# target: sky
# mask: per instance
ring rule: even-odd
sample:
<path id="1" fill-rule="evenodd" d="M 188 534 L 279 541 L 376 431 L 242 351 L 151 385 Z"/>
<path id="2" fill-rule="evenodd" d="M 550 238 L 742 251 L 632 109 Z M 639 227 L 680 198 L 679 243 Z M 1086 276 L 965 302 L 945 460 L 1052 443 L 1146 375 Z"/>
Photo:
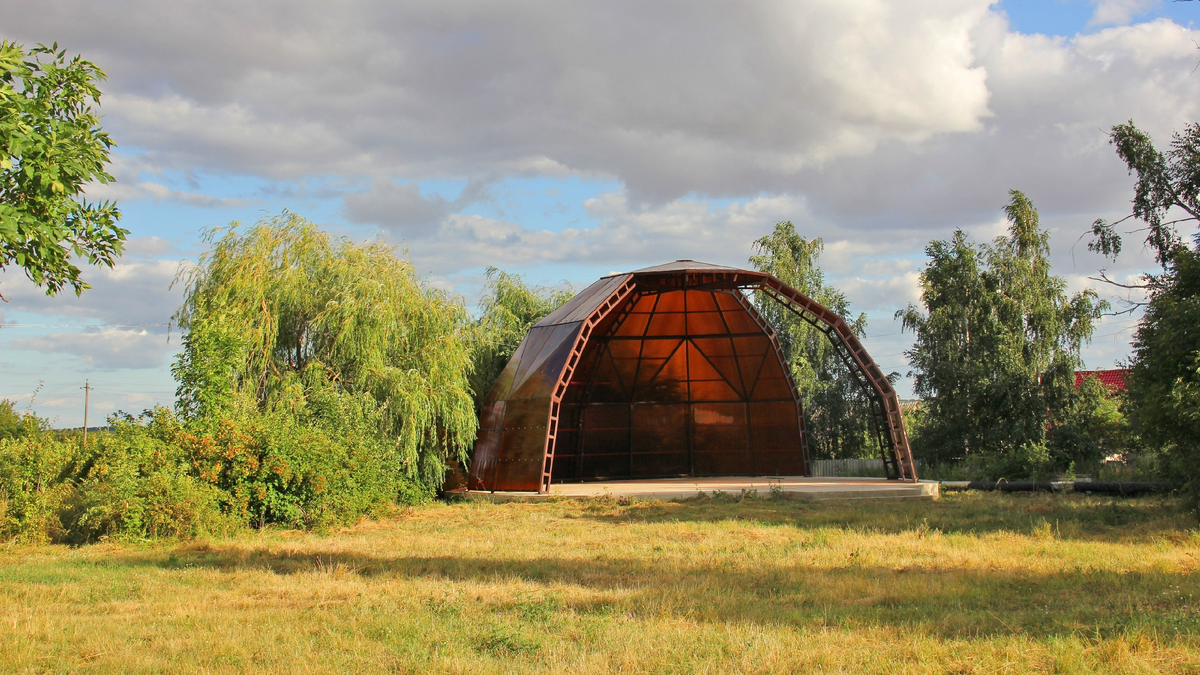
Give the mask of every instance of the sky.
<path id="1" fill-rule="evenodd" d="M 912 395 L 904 352 L 913 342 L 892 316 L 918 298 L 925 246 L 962 228 L 980 242 L 1004 233 L 1009 189 L 1021 189 L 1034 201 L 1051 236 L 1054 270 L 1074 292 L 1091 286 L 1121 307 L 1112 290 L 1090 279 L 1102 268 L 1122 280 L 1154 267 L 1135 236 L 1115 264 L 1087 251 L 1085 233 L 1096 218 L 1118 219 L 1128 212 L 1133 181 L 1107 141 L 1111 126 L 1131 119 L 1161 144 L 1199 116 L 1200 3 L 1151 0 L 868 0 L 527 2 L 367 0 L 340 2 L 9 0 L 0 14 L 0 40 L 56 43 L 107 71 L 99 111 L 117 146 L 110 169 L 117 182 L 88 187 L 88 199 L 116 199 L 130 236 L 125 254 L 112 269 L 86 269 L 91 291 L 48 297 L 11 266 L 0 279 L 0 395 L 65 427 L 82 424 L 85 380 L 91 389 L 89 422 L 174 402 L 171 367 L 181 336 L 168 325 L 183 296 L 175 275 L 205 250 L 205 231 L 291 211 L 351 240 L 383 239 L 412 261 L 429 283 L 477 304 L 487 266 L 525 274 L 531 283 L 581 289 L 600 276 L 681 258 L 744 267 L 755 240 L 789 219 L 802 235 L 824 239 L 821 268 L 870 321 L 864 344 L 884 370 L 901 372 L 900 393 Z M 1083 355 L 1088 368 L 1110 368 L 1127 358 L 1136 316 L 1106 317 Z"/>

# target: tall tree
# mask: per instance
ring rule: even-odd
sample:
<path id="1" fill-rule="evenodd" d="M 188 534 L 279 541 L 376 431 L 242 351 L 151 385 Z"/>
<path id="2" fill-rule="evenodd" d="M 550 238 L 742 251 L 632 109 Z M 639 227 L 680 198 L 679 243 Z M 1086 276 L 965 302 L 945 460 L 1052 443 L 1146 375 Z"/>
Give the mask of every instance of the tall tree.
<path id="1" fill-rule="evenodd" d="M 1163 451 L 1170 479 L 1183 482 L 1193 507 L 1200 509 L 1200 228 L 1200 124 L 1193 123 L 1173 136 L 1169 151 L 1156 149 L 1151 138 L 1131 122 L 1113 127 L 1109 139 L 1131 174 L 1137 175 L 1130 217 L 1146 224 L 1146 245 L 1154 252 L 1161 271 L 1145 274 L 1139 285 L 1146 292 L 1146 301 L 1129 309 L 1146 309 L 1135 334 L 1127 397 L 1127 414 L 1136 434 L 1149 448 Z M 1088 247 L 1115 260 L 1122 248 L 1122 237 L 1113 224 L 1098 219 L 1092 227 L 1096 237 Z M 1191 229 L 1191 243 L 1185 234 Z"/>
<path id="2" fill-rule="evenodd" d="M 480 315 L 475 324 L 475 334 L 472 348 L 474 364 L 470 379 L 476 410 L 480 409 L 483 400 L 532 326 L 574 296 L 571 288 L 559 289 L 528 285 L 521 275 L 508 273 L 491 266 L 486 271 L 485 293 L 480 302 Z"/>
<path id="3" fill-rule="evenodd" d="M 991 245 L 975 245 L 958 229 L 950 241 L 932 241 L 925 250 L 930 259 L 921 275 L 923 309 L 912 305 L 897 313 L 905 329 L 916 333 L 916 344 L 906 352 L 915 374 L 915 388 L 926 408 L 924 424 L 916 451 L 934 462 L 974 458 L 988 461 L 988 472 L 1003 474 L 1028 473 L 1086 458 L 1070 456 L 1071 448 L 1047 446 L 1047 429 L 1070 422 L 1074 393 L 1074 369 L 1081 364 L 1080 349 L 1092 332 L 1094 322 L 1107 305 L 1089 290 L 1067 296 L 1064 280 L 1050 273 L 1049 234 L 1040 228 L 1036 208 L 1020 191 L 1012 190 L 1005 212 L 1009 222 L 1009 236 L 996 238 Z"/>
<path id="4" fill-rule="evenodd" d="M 80 279 L 80 271 L 72 257 L 85 258 L 88 264 L 111 267 L 121 250 L 128 231 L 115 225 L 121 216 L 114 202 L 88 203 L 81 195 L 89 182 L 107 183 L 114 179 L 106 170 L 112 143 L 91 106 L 102 94 L 96 85 L 106 75 L 92 63 L 77 56 L 68 60 L 64 51 L 40 45 L 27 51 L 21 46 L 5 41 L 0 44 L 0 270 L 14 264 L 51 296 L 68 285 L 78 294 L 90 286 Z"/>
<path id="5" fill-rule="evenodd" d="M 760 294 L 756 299 L 756 308 L 774 329 L 802 397 L 806 424 L 815 458 L 846 458 L 875 456 L 877 449 L 871 442 L 871 417 L 868 401 L 858 382 L 839 358 L 824 334 L 775 301 Z M 809 239 L 798 234 L 792 222 L 779 222 L 771 234 L 756 240 L 750 262 L 756 269 L 771 274 L 846 318 L 852 330 L 860 337 L 866 331 L 867 317 L 862 313 L 852 317 L 849 302 L 841 291 L 825 282 L 824 275 L 817 262 L 824 248 L 821 238 Z"/>
<path id="6" fill-rule="evenodd" d="M 173 370 L 179 383 L 178 406 L 185 419 L 216 422 L 243 405 L 269 410 L 283 401 L 290 406 L 314 391 L 373 398 L 381 414 L 379 432 L 396 450 L 408 475 L 430 488 L 440 487 L 447 458 L 463 458 L 473 441 L 477 426 L 467 377 L 472 363 L 466 336 L 468 317 L 462 303 L 424 285 L 411 264 L 395 257 L 391 247 L 378 242 L 362 245 L 331 237 L 296 214 L 286 213 L 243 229 L 237 224 L 205 235 L 212 246 L 183 276 L 186 301 L 175 317 L 184 332 L 184 350 Z"/>

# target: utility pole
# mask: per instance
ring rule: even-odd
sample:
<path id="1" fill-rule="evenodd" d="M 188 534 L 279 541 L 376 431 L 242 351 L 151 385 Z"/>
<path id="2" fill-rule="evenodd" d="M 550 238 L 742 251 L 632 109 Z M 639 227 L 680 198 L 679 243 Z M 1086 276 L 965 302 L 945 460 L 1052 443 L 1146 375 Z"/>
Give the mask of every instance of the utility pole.
<path id="1" fill-rule="evenodd" d="M 83 448 L 86 448 L 87 442 L 88 420 L 88 409 L 90 389 L 90 384 L 88 380 L 85 380 L 85 387 L 82 388 L 85 390 L 85 404 L 83 430 Z"/>

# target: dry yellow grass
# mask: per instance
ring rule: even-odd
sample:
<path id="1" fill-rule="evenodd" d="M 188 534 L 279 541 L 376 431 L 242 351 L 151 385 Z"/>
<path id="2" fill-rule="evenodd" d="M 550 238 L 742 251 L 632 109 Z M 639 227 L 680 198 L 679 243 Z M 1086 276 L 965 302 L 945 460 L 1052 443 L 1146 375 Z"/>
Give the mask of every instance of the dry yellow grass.
<path id="1" fill-rule="evenodd" d="M 1200 672 L 1197 564 L 1200 538 L 1188 532 L 1194 523 L 1162 499 L 1118 500 L 1073 496 L 964 494 L 929 503 L 743 501 L 704 500 L 681 503 L 434 504 L 405 511 L 394 519 L 333 533 L 265 532 L 206 542 L 0 548 L 0 672 L 164 673 L 507 672 L 855 673 Z"/>

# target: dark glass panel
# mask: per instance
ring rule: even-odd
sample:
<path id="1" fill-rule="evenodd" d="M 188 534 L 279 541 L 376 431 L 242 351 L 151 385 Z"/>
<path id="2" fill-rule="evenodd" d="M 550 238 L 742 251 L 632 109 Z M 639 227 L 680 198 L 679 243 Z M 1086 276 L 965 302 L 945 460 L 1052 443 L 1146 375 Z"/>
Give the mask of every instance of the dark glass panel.
<path id="1" fill-rule="evenodd" d="M 508 398 L 511 392 L 511 387 L 514 380 L 519 364 L 520 347 L 518 350 L 506 365 L 486 396 L 486 400 L 502 400 Z"/>
<path id="2" fill-rule="evenodd" d="M 764 451 L 771 450 L 775 451 L 782 450 L 800 452 L 800 437 L 798 425 L 763 425 L 753 427 L 751 431 L 755 449 Z"/>
<path id="3" fill-rule="evenodd" d="M 549 415 L 549 399 L 541 398 L 539 399 L 511 399 L 506 402 L 506 410 L 504 422 L 505 429 L 512 429 L 533 427 L 545 430 Z"/>
<path id="4" fill-rule="evenodd" d="M 625 457 L 629 451 L 630 435 L 628 429 L 605 429 L 603 430 L 585 430 L 583 434 L 583 456 L 617 454 Z"/>
<path id="5" fill-rule="evenodd" d="M 734 352 L 730 338 L 720 337 L 722 338 L 697 338 L 692 340 L 693 344 L 711 358 L 721 356 L 733 356 Z"/>
<path id="6" fill-rule="evenodd" d="M 694 380 L 690 381 L 691 393 L 691 400 L 696 401 L 722 401 L 727 402 L 740 401 L 741 397 L 722 379 L 716 380 Z"/>
<path id="7" fill-rule="evenodd" d="M 499 461 L 496 473 L 497 477 L 494 489 L 501 491 L 539 491 L 542 471 L 542 463 L 540 459 L 536 461 L 529 460 L 521 461 Z"/>
<path id="8" fill-rule="evenodd" d="M 719 312 L 689 312 L 687 315 L 687 335 L 692 336 L 715 335 L 726 335 L 728 332 Z"/>
<path id="9" fill-rule="evenodd" d="M 555 459 L 556 462 L 563 457 L 568 456 L 574 456 L 578 454 L 580 449 L 579 444 L 581 436 L 581 432 L 577 427 L 573 426 L 568 428 L 560 427 L 556 440 L 554 449 Z"/>
<path id="10" fill-rule="evenodd" d="M 750 393 L 751 397 L 755 397 L 756 386 L 756 382 L 762 375 L 762 368 L 764 364 L 764 359 L 772 359 L 772 356 L 765 354 L 747 354 L 739 353 L 738 363 L 742 379 L 746 384 L 746 390 Z"/>
<path id="11" fill-rule="evenodd" d="M 555 326 L 536 326 L 531 329 L 525 339 L 526 344 L 521 356 L 514 380 L 514 387 L 519 388 L 523 382 L 527 373 L 538 362 L 538 357 L 555 333 Z"/>
<path id="12" fill-rule="evenodd" d="M 685 400 L 687 395 L 686 375 L 687 375 L 686 350 L 681 348 L 676 350 L 673 356 L 665 363 L 658 367 L 654 360 L 643 360 L 643 371 L 638 374 L 639 383 L 635 392 L 634 401 L 654 401 Z M 646 370 L 653 379 L 642 376 Z M 651 380 L 643 385 L 642 380 Z"/>
<path id="13" fill-rule="evenodd" d="M 601 345 L 597 347 L 600 353 L 597 359 L 596 370 L 592 384 L 590 385 L 589 402 L 612 402 L 625 401 L 629 398 L 624 383 L 619 375 L 607 346 Z"/>
<path id="14" fill-rule="evenodd" d="M 629 458 L 625 455 L 595 455 L 591 456 L 585 456 L 581 459 L 582 465 L 582 477 L 587 478 L 619 478 L 629 476 Z"/>
<path id="15" fill-rule="evenodd" d="M 625 341 L 625 344 L 630 345 L 636 353 L 636 349 L 640 346 L 641 354 L 641 358 L 650 358 L 665 359 L 673 355 L 680 344 L 682 340 L 675 338 L 669 338 L 649 339 L 642 341 Z"/>
<path id="16" fill-rule="evenodd" d="M 708 291 L 687 291 L 687 308 L 689 312 L 702 312 L 717 311 L 719 308 L 713 296 L 713 293 Z"/>
<path id="17" fill-rule="evenodd" d="M 625 275 L 610 277 L 604 286 L 600 287 L 595 295 L 591 297 L 586 305 L 582 304 L 573 310 L 563 318 L 562 322 L 584 321 L 606 301 L 625 281 Z"/>
<path id="18" fill-rule="evenodd" d="M 670 291 L 659 294 L 659 300 L 655 310 L 657 312 L 684 312 L 684 295 L 682 291 Z"/>
<path id="19" fill-rule="evenodd" d="M 480 414 L 480 429 L 502 429 L 506 404 L 503 400 L 486 402 L 482 406 Z"/>
<path id="20" fill-rule="evenodd" d="M 631 395 L 639 365 L 640 351 L 642 345 L 641 341 L 633 340 L 614 340 L 608 343 L 608 348 L 621 385 L 621 400 L 628 400 Z"/>
<path id="21" fill-rule="evenodd" d="M 630 312 L 639 313 L 643 313 L 647 314 L 652 312 L 655 306 L 657 299 L 657 294 L 646 294 L 637 299 Z"/>
<path id="22" fill-rule="evenodd" d="M 695 476 L 747 475 L 754 471 L 748 454 L 736 452 L 695 452 L 692 457 L 695 468 Z"/>
<path id="23" fill-rule="evenodd" d="M 772 378 L 760 377 L 755 387 L 753 394 L 754 399 L 790 399 L 794 397 L 788 380 L 781 378 Z"/>
<path id="24" fill-rule="evenodd" d="M 737 362 L 735 358 L 731 356 L 721 356 L 715 357 L 708 355 L 708 361 L 734 390 L 738 394 L 738 398 L 743 398 L 741 387 L 741 383 L 737 369 Z"/>
<path id="25" fill-rule="evenodd" d="M 474 445 L 473 460 L 471 472 L 475 475 L 477 465 L 484 463 L 494 465 L 500 446 L 502 432 L 498 430 L 481 430 L 478 434 Z M 480 474 L 483 479 L 490 480 L 490 474 Z"/>
<path id="26" fill-rule="evenodd" d="M 556 452 L 551 471 L 552 475 L 552 482 L 572 482 L 576 480 L 579 462 L 579 458 L 574 455 L 566 455 Z"/>
<path id="27" fill-rule="evenodd" d="M 507 461 L 524 460 L 541 462 L 545 455 L 546 431 L 545 427 L 539 428 L 530 428 L 510 429 L 503 431 L 501 454 L 499 458 L 502 462 Z"/>
<path id="28" fill-rule="evenodd" d="M 771 475 L 787 476 L 806 475 L 807 473 L 802 454 L 797 450 L 790 451 L 755 451 L 756 474 Z"/>
<path id="29" fill-rule="evenodd" d="M 720 426 L 731 425 L 740 425 L 744 427 L 746 423 L 745 405 L 741 403 L 709 403 L 701 404 L 697 403 L 693 407 L 693 418 L 696 425 L 716 425 Z"/>
<path id="30" fill-rule="evenodd" d="M 792 401 L 767 401 L 763 402 L 753 401 L 749 404 L 751 424 L 755 426 L 766 425 L 792 424 L 798 420 L 797 405 Z"/>
<path id="31" fill-rule="evenodd" d="M 636 404 L 632 406 L 633 413 L 632 418 L 634 430 L 640 431 L 644 429 L 660 428 L 684 431 L 686 426 L 687 418 L 687 403 L 670 403 L 662 404 L 652 403 L 650 404 Z"/>
<path id="32" fill-rule="evenodd" d="M 568 396 L 573 395 L 579 401 L 586 392 L 586 388 L 596 368 L 598 358 L 603 350 L 599 348 L 600 343 L 594 341 L 588 343 L 574 371 L 568 390 Z"/>
<path id="33" fill-rule="evenodd" d="M 540 352 L 530 370 L 525 373 L 524 382 L 519 380 L 514 386 L 516 391 L 510 397 L 520 398 L 550 397 L 557 384 L 581 326 L 573 323 L 554 326 L 550 338 Z"/>
<path id="34" fill-rule="evenodd" d="M 468 489 L 473 490 L 488 490 L 492 489 L 492 482 L 496 464 L 494 459 L 481 459 L 477 456 L 473 459 L 468 480 Z"/>
<path id="35" fill-rule="evenodd" d="M 743 333 L 747 334 L 760 333 L 762 330 L 744 309 L 739 306 L 737 310 L 724 312 L 724 317 L 730 331 L 734 333 Z"/>
<path id="36" fill-rule="evenodd" d="M 745 452 L 748 448 L 747 425 L 745 413 L 745 405 L 741 403 L 698 403 L 693 406 L 694 427 L 693 432 L 693 447 L 696 452 L 730 452 L 734 451 Z"/>
<path id="37" fill-rule="evenodd" d="M 634 454 L 653 453 L 688 453 L 688 404 L 639 404 L 634 406 Z"/>
<path id="38" fill-rule="evenodd" d="M 632 475 L 639 477 L 655 477 L 688 475 L 690 471 L 690 465 L 687 453 L 656 453 L 635 455 Z"/>
<path id="39" fill-rule="evenodd" d="M 608 295 L 603 291 L 609 286 L 610 280 L 606 279 L 600 279 L 590 285 L 563 305 L 552 312 L 540 322 L 543 326 L 560 323 L 566 320 L 568 316 L 581 308 L 585 308 L 588 313 L 598 305 Z"/>
<path id="40" fill-rule="evenodd" d="M 587 430 L 602 429 L 628 429 L 630 424 L 629 405 L 623 404 L 595 405 L 590 405 L 585 408 L 583 416 L 583 428 Z"/>
<path id="41" fill-rule="evenodd" d="M 625 336 L 643 336 L 650 319 L 651 314 L 630 314 L 613 333 L 614 335 Z"/>
<path id="42" fill-rule="evenodd" d="M 635 392 L 639 391 L 649 386 L 656 376 L 666 364 L 666 359 L 656 358 L 645 358 L 640 361 L 637 372 L 637 383 L 635 388 Z M 634 398 L 638 398 L 636 392 Z"/>
<path id="43" fill-rule="evenodd" d="M 685 316 L 682 312 L 676 313 L 665 313 L 660 311 L 652 315 L 649 326 L 646 332 L 647 336 L 680 336 L 685 334 Z"/>
<path id="44" fill-rule="evenodd" d="M 718 306 L 722 310 L 740 310 L 741 306 L 732 294 L 738 291 L 714 291 L 713 297 Z"/>
<path id="45" fill-rule="evenodd" d="M 560 430 L 574 428 L 578 427 L 581 419 L 582 409 L 581 404 L 571 401 L 564 401 L 560 407 L 559 421 L 558 426 Z"/>
<path id="46" fill-rule="evenodd" d="M 736 426 L 696 426 L 693 433 L 693 448 L 695 452 L 735 452 L 744 453 L 748 451 L 749 447 L 747 436 L 747 429 L 744 425 Z"/>

